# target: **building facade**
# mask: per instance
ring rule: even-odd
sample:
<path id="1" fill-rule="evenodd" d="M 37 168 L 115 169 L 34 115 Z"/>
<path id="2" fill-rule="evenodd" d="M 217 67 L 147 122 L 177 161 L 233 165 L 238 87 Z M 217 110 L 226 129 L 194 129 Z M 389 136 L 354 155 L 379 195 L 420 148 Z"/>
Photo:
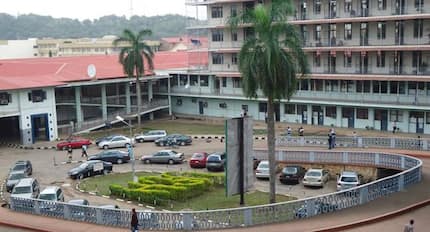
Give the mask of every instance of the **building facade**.
<path id="1" fill-rule="evenodd" d="M 430 0 L 295 0 L 295 14 L 291 16 L 289 22 L 296 25 L 303 38 L 303 48 L 306 53 L 311 72 L 305 79 L 300 80 L 296 93 L 289 102 L 282 100 L 275 107 L 276 121 L 330 126 L 384 130 L 392 130 L 394 126 L 403 132 L 416 133 L 430 133 L 430 44 Z M 264 120 L 266 112 L 266 101 L 261 94 L 258 99 L 249 100 L 243 97 L 237 55 L 246 37 L 253 34 L 251 25 L 243 25 L 233 32 L 227 25 L 228 18 L 245 9 L 252 8 L 257 4 L 266 4 L 270 1 L 232 0 L 187 0 L 189 6 L 207 6 L 207 25 L 190 27 L 193 30 L 203 29 L 208 30 L 209 63 L 207 69 L 198 72 L 176 73 L 172 76 L 172 106 L 175 113 L 225 117 L 239 116 L 243 109 L 256 119 Z"/>

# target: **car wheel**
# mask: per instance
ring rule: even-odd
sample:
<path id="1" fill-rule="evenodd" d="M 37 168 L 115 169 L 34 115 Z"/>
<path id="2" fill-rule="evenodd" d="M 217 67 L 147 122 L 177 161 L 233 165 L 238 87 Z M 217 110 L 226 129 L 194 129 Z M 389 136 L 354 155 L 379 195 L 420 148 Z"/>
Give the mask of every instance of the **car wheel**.
<path id="1" fill-rule="evenodd" d="M 164 148 L 165 144 L 164 142 L 160 142 L 160 146 L 163 146 Z"/>
<path id="2" fill-rule="evenodd" d="M 168 162 L 170 165 L 174 164 L 174 162 L 171 158 Z"/>
<path id="3" fill-rule="evenodd" d="M 142 143 L 144 142 L 144 139 L 140 139 L 139 142 Z"/>
<path id="4" fill-rule="evenodd" d="M 82 173 L 78 175 L 77 178 L 77 179 L 81 180 L 85 177 L 84 176 Z"/>
<path id="5" fill-rule="evenodd" d="M 180 144 L 181 146 L 185 146 L 186 145 L 185 141 L 184 141 L 180 142 Z"/>
<path id="6" fill-rule="evenodd" d="M 104 145 L 103 148 L 104 149 L 106 150 L 110 148 L 109 147 L 108 145 Z"/>
<path id="7" fill-rule="evenodd" d="M 150 164 L 152 162 L 148 159 L 147 158 L 144 162 L 147 164 Z"/>
<path id="8" fill-rule="evenodd" d="M 122 164 L 123 162 L 123 160 L 122 159 L 118 159 L 117 162 L 117 164 Z"/>

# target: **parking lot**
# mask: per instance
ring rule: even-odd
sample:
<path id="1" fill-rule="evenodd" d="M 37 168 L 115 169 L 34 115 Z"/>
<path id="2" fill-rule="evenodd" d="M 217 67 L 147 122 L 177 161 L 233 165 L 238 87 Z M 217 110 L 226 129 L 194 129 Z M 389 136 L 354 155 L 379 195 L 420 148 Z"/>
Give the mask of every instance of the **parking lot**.
<path id="1" fill-rule="evenodd" d="M 65 201 L 72 199 L 83 198 L 89 200 L 91 205 L 115 204 L 123 208 L 131 208 L 131 206 L 127 203 L 79 192 L 75 188 L 77 181 L 71 179 L 67 176 L 67 172 L 72 168 L 80 164 L 76 162 L 82 161 L 80 148 L 73 151 L 73 163 L 66 163 L 67 159 L 67 151 L 57 151 L 52 149 L 42 150 L 37 149 L 33 150 L 29 150 L 4 147 L 0 147 L 0 175 L 5 178 L 12 165 L 18 160 L 30 160 L 33 165 L 33 177 L 38 179 L 42 189 L 47 186 L 54 185 L 61 186 L 65 195 Z M 286 185 L 282 184 L 277 181 L 277 193 L 302 198 L 319 195 L 335 191 L 336 185 L 334 180 L 328 182 L 324 188 L 309 188 L 305 187 L 301 184 L 293 185 Z M 218 151 L 223 151 L 225 147 L 225 143 L 215 140 L 208 142 L 203 139 L 194 139 L 192 145 L 188 146 L 180 146 L 173 149 L 179 152 L 183 152 L 186 159 L 190 158 L 194 152 L 206 152 L 210 153 Z M 160 172 L 176 170 L 179 171 L 206 171 L 206 169 L 191 169 L 187 163 L 173 165 L 153 164 L 144 164 L 140 161 L 136 160 L 136 171 L 155 171 Z M 143 155 L 151 154 L 162 149 L 171 149 L 168 147 L 159 147 L 150 141 L 145 143 L 137 143 L 134 149 L 135 158 L 138 159 Z M 113 172 L 131 172 L 131 162 L 119 165 L 113 165 Z M 269 187 L 269 180 L 256 180 L 255 185 L 255 189 L 262 191 L 268 191 Z M 89 155 L 95 154 L 102 151 L 94 145 L 91 145 L 88 150 Z M 265 145 L 266 141 L 255 141 L 254 146 L 261 147 Z M 55 142 L 49 145 L 54 146 Z M 127 151 L 123 147 L 121 150 Z"/>

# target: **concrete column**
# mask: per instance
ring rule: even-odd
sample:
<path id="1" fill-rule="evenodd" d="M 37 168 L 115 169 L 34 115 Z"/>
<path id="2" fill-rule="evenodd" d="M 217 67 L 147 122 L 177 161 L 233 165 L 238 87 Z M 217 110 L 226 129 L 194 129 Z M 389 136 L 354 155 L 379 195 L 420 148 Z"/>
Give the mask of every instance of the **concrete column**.
<path id="1" fill-rule="evenodd" d="M 76 114 L 76 118 L 78 126 L 78 128 L 83 121 L 83 116 L 81 104 L 81 88 L 82 87 L 78 86 L 76 87 L 75 88 L 75 102 Z"/>
<path id="2" fill-rule="evenodd" d="M 128 81 L 125 85 L 125 89 L 126 101 L 126 113 L 129 114 L 131 113 L 131 99 L 130 88 L 130 84 Z"/>
<path id="3" fill-rule="evenodd" d="M 148 102 L 150 102 L 153 97 L 152 81 L 150 80 L 149 79 L 147 83 L 148 85 Z"/>
<path id="4" fill-rule="evenodd" d="M 374 119 L 374 110 L 376 109 L 372 108 L 369 108 L 368 111 L 368 126 L 373 127 L 374 127 L 375 124 Z"/>
<path id="5" fill-rule="evenodd" d="M 336 125 L 334 126 L 338 127 L 342 127 L 342 107 L 340 106 L 336 106 Z"/>
<path id="6" fill-rule="evenodd" d="M 285 114 L 284 115 L 285 111 L 285 103 L 280 102 L 279 105 L 280 103 L 280 113 L 279 111 L 280 115 L 280 122 L 282 122 L 286 121 Z"/>
<path id="7" fill-rule="evenodd" d="M 166 80 L 168 80 L 168 87 L 167 85 L 168 93 L 168 99 L 169 113 L 170 117 L 172 114 L 171 99 L 171 86 L 170 77 Z"/>
<path id="8" fill-rule="evenodd" d="M 309 104 L 307 106 L 307 117 L 308 121 L 307 119 L 307 124 L 310 125 L 312 124 L 312 106 L 313 105 Z"/>
<path id="9" fill-rule="evenodd" d="M 101 87 L 101 102 L 102 112 L 102 116 L 103 120 L 107 120 L 107 103 L 106 88 L 106 84 L 102 84 Z"/>
<path id="10" fill-rule="evenodd" d="M 403 116 L 402 128 L 404 128 L 402 132 L 408 132 L 409 134 L 409 110 L 405 110 Z"/>

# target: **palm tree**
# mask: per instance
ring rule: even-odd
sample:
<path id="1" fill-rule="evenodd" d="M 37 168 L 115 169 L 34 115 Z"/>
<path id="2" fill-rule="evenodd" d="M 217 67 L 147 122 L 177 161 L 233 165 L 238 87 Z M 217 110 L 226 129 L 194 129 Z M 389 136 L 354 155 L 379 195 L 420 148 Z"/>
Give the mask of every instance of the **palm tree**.
<path id="1" fill-rule="evenodd" d="M 229 22 L 232 29 L 236 29 L 240 23 L 246 23 L 253 26 L 254 31 L 253 35 L 247 36 L 241 48 L 239 55 L 239 70 L 241 73 L 243 81 L 243 90 L 246 97 L 251 98 L 257 98 L 257 93 L 259 89 L 267 99 L 267 139 L 270 174 L 270 203 L 276 203 L 275 187 L 276 179 L 275 140 L 274 105 L 282 99 L 290 99 L 296 90 L 297 80 L 298 76 L 303 77 L 308 71 L 306 57 L 301 48 L 301 40 L 299 34 L 293 25 L 287 23 L 287 17 L 292 11 L 292 5 L 290 0 L 272 0 L 271 4 L 259 4 L 253 9 L 245 11 L 236 17 L 230 18 Z"/>
<path id="2" fill-rule="evenodd" d="M 125 29 L 120 37 L 113 41 L 113 45 L 116 47 L 120 46 L 121 50 L 119 54 L 119 61 L 123 67 L 124 73 L 129 77 L 136 76 L 136 85 L 137 105 L 138 125 L 140 129 L 141 123 L 141 119 L 140 115 L 141 109 L 141 97 L 140 80 L 139 78 L 143 76 L 145 71 L 145 59 L 149 67 L 149 70 L 153 70 L 153 58 L 154 54 L 150 46 L 147 45 L 143 40 L 145 36 L 149 36 L 152 34 L 151 30 L 140 30 L 136 36 L 131 30 Z"/>

